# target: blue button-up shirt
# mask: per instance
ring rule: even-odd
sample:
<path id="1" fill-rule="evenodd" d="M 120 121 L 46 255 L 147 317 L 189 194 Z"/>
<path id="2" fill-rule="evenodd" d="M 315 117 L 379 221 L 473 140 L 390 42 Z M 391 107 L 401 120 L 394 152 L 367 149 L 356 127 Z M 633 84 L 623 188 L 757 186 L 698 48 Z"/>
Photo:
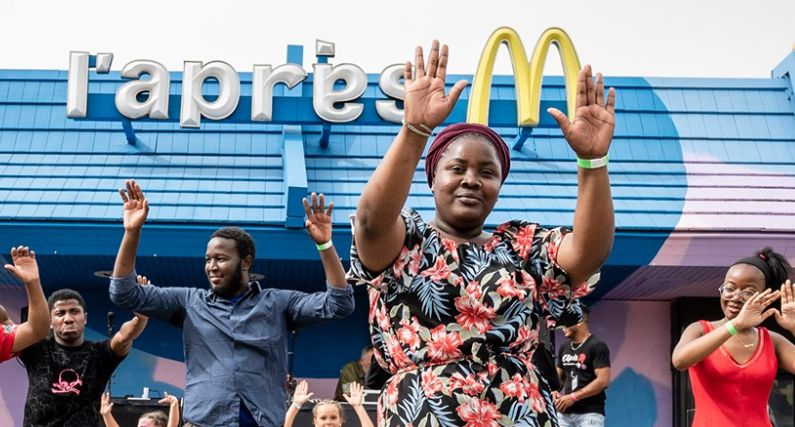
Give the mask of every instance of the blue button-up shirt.
<path id="1" fill-rule="evenodd" d="M 167 321 L 183 329 L 186 376 L 184 419 L 200 426 L 238 426 L 241 398 L 260 426 L 282 426 L 285 413 L 285 383 L 287 372 L 287 337 L 290 330 L 319 323 L 325 320 L 342 318 L 353 312 L 354 304 L 352 287 L 336 288 L 329 285 L 327 291 L 309 294 L 297 291 L 263 288 L 253 281 L 241 299 L 233 303 L 206 289 L 194 288 L 164 288 L 136 285 L 134 272 L 125 277 L 111 279 L 110 298 L 118 306 L 152 317 Z"/>

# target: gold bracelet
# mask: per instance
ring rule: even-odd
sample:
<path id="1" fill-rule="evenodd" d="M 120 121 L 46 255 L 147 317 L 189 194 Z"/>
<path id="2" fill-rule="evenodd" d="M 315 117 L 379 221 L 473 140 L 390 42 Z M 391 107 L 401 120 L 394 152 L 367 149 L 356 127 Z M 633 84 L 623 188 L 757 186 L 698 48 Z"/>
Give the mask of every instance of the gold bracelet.
<path id="1" fill-rule="evenodd" d="M 404 118 L 402 122 L 404 126 L 408 128 L 412 132 L 419 135 L 423 136 L 427 138 L 431 137 L 432 131 L 429 127 L 423 124 L 417 125 L 424 130 L 419 129 L 412 124 L 408 122 Z"/>

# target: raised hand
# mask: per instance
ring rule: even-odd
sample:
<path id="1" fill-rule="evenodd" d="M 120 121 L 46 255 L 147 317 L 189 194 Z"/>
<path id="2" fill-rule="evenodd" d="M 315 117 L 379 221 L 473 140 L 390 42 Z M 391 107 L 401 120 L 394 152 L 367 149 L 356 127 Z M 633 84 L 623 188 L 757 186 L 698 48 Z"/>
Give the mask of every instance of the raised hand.
<path id="1" fill-rule="evenodd" d="M 332 220 L 333 202 L 328 203 L 328 209 L 325 208 L 325 198 L 322 193 L 318 196 L 314 191 L 311 195 L 311 207 L 307 198 L 303 198 L 303 204 L 307 218 L 305 224 L 308 234 L 316 244 L 322 244 L 330 241 L 332 236 Z"/>
<path id="2" fill-rule="evenodd" d="M 118 331 L 111 340 L 110 347 L 114 354 L 118 356 L 124 356 L 128 354 L 132 347 L 133 341 L 139 337 L 148 323 L 148 317 L 142 315 L 134 312 L 134 317 L 130 320 L 122 324 Z"/>
<path id="3" fill-rule="evenodd" d="M 448 56 L 448 45 L 443 45 L 440 50 L 439 42 L 434 40 L 432 45 L 427 64 L 424 63 L 423 50 L 419 45 L 415 50 L 415 59 L 416 69 L 412 77 L 412 62 L 406 62 L 404 72 L 405 97 L 404 110 L 404 115 L 406 122 L 416 126 L 422 125 L 432 129 L 442 123 L 450 114 L 467 83 L 465 79 L 456 82 L 448 95 L 445 94 L 445 84 Z"/>
<path id="4" fill-rule="evenodd" d="M 16 248 L 11 248 L 10 252 L 13 264 L 8 264 L 4 265 L 4 268 L 14 275 L 19 281 L 26 284 L 36 282 L 40 280 L 38 267 L 34 252 L 25 246 L 19 246 Z"/>
<path id="5" fill-rule="evenodd" d="M 113 404 L 111 401 L 109 393 L 105 392 L 107 393 L 103 393 L 101 397 L 100 414 L 104 416 L 105 415 L 111 414 L 112 410 Z"/>
<path id="6" fill-rule="evenodd" d="M 790 280 L 787 280 L 781 287 L 780 291 L 781 305 L 781 311 L 774 314 L 777 322 L 780 326 L 792 332 L 795 330 L 795 288 Z"/>
<path id="7" fill-rule="evenodd" d="M 551 107 L 548 111 L 556 121 L 563 132 L 565 138 L 578 157 L 585 159 L 603 158 L 607 153 L 613 136 L 615 125 L 615 90 L 611 87 L 605 102 L 603 76 L 598 72 L 595 84 L 594 82 L 590 65 L 586 65 L 580 72 L 578 76 L 576 106 L 575 119 L 571 122 L 568 117 L 559 110 Z"/>
<path id="8" fill-rule="evenodd" d="M 364 397 L 363 386 L 357 382 L 353 382 L 349 384 L 350 388 L 348 394 L 343 394 L 343 396 L 350 405 L 354 407 L 362 405 Z"/>
<path id="9" fill-rule="evenodd" d="M 170 406 L 179 405 L 179 400 L 176 396 L 168 394 L 167 392 L 164 392 L 164 397 L 157 402 L 160 404 L 169 404 Z"/>
<path id="10" fill-rule="evenodd" d="M 148 317 L 134 312 L 134 316 L 131 320 L 124 322 L 117 333 L 120 337 L 122 339 L 131 341 L 137 338 L 143 331 L 148 321 Z"/>
<path id="11" fill-rule="evenodd" d="M 124 204 L 123 219 L 125 230 L 140 230 L 143 226 L 149 213 L 149 205 L 140 186 L 133 180 L 126 180 L 126 189 L 119 189 L 119 193 Z"/>
<path id="12" fill-rule="evenodd" d="M 769 288 L 756 294 L 746 301 L 737 317 L 731 321 L 738 331 L 759 325 L 766 319 L 772 315 L 777 314 L 778 310 L 771 308 L 766 310 L 764 309 L 780 297 L 780 291 L 773 291 Z"/>
<path id="13" fill-rule="evenodd" d="M 308 383 L 305 381 L 301 381 L 297 386 L 293 396 L 293 402 L 301 406 L 309 400 L 314 394 L 308 391 Z"/>

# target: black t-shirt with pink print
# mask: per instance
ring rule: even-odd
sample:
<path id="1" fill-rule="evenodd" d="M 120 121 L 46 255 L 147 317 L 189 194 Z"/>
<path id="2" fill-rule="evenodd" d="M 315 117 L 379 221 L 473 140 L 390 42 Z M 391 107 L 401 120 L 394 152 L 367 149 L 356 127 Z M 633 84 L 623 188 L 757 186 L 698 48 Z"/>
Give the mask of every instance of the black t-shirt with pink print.
<path id="1" fill-rule="evenodd" d="M 577 345 L 569 341 L 562 344 L 559 349 L 557 367 L 563 370 L 566 376 L 563 387 L 562 394 L 568 394 L 580 390 L 596 379 L 596 369 L 610 367 L 610 356 L 608 346 L 594 335 L 590 335 L 585 341 Z M 603 391 L 598 394 L 590 397 L 578 399 L 566 412 L 573 414 L 594 413 L 605 414 L 605 407 L 606 393 Z"/>
<path id="2" fill-rule="evenodd" d="M 118 357 L 111 351 L 108 340 L 99 342 L 86 341 L 80 347 L 66 347 L 56 344 L 54 337 L 50 337 L 24 350 L 19 357 L 27 369 L 29 385 L 24 414 L 24 426 L 81 427 L 99 425 L 99 402 L 106 385 L 112 374 L 125 357 Z"/>

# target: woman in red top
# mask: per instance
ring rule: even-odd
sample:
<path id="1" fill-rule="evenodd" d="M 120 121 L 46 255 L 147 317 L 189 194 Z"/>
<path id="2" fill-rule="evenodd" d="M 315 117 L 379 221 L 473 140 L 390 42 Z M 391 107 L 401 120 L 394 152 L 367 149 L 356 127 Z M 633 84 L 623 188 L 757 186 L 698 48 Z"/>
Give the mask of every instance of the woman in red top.
<path id="1" fill-rule="evenodd" d="M 774 316 L 780 326 L 795 335 L 795 291 L 788 277 L 790 266 L 785 257 L 765 247 L 754 256 L 739 260 L 730 267 L 719 290 L 721 307 L 725 317 L 719 320 L 694 322 L 685 329 L 672 355 L 673 366 L 681 371 L 688 369 L 692 384 L 696 408 L 693 426 L 701 427 L 714 426 L 771 426 L 766 405 L 779 364 L 787 371 L 795 374 L 795 345 L 782 335 L 757 326 L 770 316 Z M 767 306 L 781 298 L 781 311 Z M 782 283 L 780 290 L 772 290 Z"/>

